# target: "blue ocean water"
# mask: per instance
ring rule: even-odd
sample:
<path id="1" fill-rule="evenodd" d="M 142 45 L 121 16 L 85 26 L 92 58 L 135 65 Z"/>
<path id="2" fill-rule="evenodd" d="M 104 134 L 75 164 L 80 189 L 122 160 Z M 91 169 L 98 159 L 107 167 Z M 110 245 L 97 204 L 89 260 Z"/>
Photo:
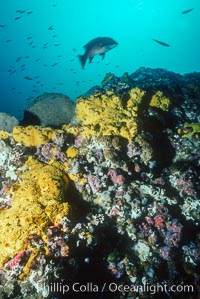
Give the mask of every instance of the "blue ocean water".
<path id="1" fill-rule="evenodd" d="M 56 0 L 0 0 L 0 63 L 1 67 L 0 88 L 0 110 L 22 119 L 24 110 L 31 101 L 39 95 L 45 92 L 58 92 L 66 94 L 73 100 L 95 85 L 100 84 L 106 73 L 111 72 L 120 77 L 124 72 L 132 73 L 140 67 L 162 68 L 183 74 L 200 70 L 199 50 L 200 46 L 200 4 L 199 0 L 110 0 Z M 117 47 L 107 53 L 104 60 L 99 56 L 95 56 L 92 64 L 86 63 L 85 69 L 82 69 L 77 56 L 84 53 L 84 45 L 92 39 L 101 36 L 111 37 L 119 43 Z M 161 41 L 170 45 L 170 47 L 166 47 L 152 40 L 154 39 Z M 181 13 L 193 8 L 190 12 L 183 14 Z"/>

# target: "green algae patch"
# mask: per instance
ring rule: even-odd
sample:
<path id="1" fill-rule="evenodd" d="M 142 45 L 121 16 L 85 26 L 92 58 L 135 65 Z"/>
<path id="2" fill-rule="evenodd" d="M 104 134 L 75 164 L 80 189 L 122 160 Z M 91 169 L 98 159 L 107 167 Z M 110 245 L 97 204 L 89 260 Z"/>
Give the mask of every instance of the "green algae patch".
<path id="1" fill-rule="evenodd" d="M 188 138 L 192 137 L 199 138 L 200 132 L 200 123 L 185 123 L 183 127 L 178 129 L 178 133 L 182 135 L 183 138 Z"/>

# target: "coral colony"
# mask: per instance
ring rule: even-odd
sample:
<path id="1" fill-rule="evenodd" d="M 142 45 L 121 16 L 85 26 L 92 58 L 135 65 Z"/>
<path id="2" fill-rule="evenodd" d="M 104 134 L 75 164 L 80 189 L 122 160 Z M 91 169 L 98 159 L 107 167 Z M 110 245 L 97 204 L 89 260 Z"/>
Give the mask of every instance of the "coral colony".
<path id="1" fill-rule="evenodd" d="M 111 298 L 157 298 L 197 298 L 199 287 L 200 236 L 198 230 L 200 206 L 199 202 L 200 192 L 200 149 L 199 145 L 200 125 L 200 79 L 199 72 L 183 76 L 160 69 L 155 70 L 142 68 L 130 75 L 126 74 L 119 78 L 109 72 L 95 92 L 91 91 L 77 99 L 73 121 L 56 128 L 35 125 L 21 126 L 13 124 L 12 130 L 0 130 L 0 227 L 1 231 L 0 240 L 0 298 L 61 298 L 68 293 L 79 293 L 94 294 L 99 299 L 103 292 Z M 180 286 L 174 291 L 169 288 L 173 285 Z M 186 285 L 190 286 L 189 291 L 183 289 Z"/>

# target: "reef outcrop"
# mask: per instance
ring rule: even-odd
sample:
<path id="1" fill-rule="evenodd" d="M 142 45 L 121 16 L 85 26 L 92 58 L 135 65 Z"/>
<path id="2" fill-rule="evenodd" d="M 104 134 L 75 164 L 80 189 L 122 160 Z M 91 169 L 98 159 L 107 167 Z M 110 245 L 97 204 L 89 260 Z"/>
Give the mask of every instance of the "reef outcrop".
<path id="1" fill-rule="evenodd" d="M 19 122 L 16 117 L 10 115 L 2 112 L 0 112 L 0 130 L 3 130 L 8 132 L 12 132 L 13 127 L 18 125 L 19 123 Z"/>
<path id="2" fill-rule="evenodd" d="M 110 73 L 104 78 L 102 85 L 77 99 L 74 120 L 58 129 L 50 127 L 32 126 L 15 126 L 12 132 L 0 131 L 0 227 L 2 233 L 0 237 L 0 277 L 1 283 L 0 298 L 32 299 L 73 296 L 77 294 L 77 282 L 84 286 L 84 294 L 97 298 L 144 298 L 170 298 L 194 299 L 199 297 L 199 289 L 200 237 L 199 233 L 200 191 L 199 139 L 200 127 L 200 73 L 181 75 L 159 69 L 142 68 L 132 74 L 125 73 L 121 78 Z M 48 287 L 57 285 L 60 289 Z"/>
<path id="3" fill-rule="evenodd" d="M 44 127 L 50 126 L 55 127 L 60 127 L 61 125 L 69 123 L 74 116 L 75 103 L 68 97 L 62 94 L 58 93 L 44 93 L 36 98 L 27 108 L 24 114 L 24 118 L 22 123 L 26 125 L 36 124 L 40 125 Z"/>

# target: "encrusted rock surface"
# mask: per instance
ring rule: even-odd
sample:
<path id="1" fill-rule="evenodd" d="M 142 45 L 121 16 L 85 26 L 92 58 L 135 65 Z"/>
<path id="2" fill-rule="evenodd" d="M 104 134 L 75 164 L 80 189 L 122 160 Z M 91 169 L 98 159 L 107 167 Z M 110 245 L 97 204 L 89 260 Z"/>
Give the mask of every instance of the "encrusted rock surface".
<path id="1" fill-rule="evenodd" d="M 29 124 L 29 120 L 30 120 L 32 116 L 38 124 L 44 127 L 49 126 L 58 127 L 64 124 L 65 124 L 69 123 L 74 116 L 75 103 L 69 99 L 69 97 L 59 93 L 44 93 L 36 98 L 27 108 L 25 114 L 25 116 L 23 122 Z"/>
<path id="2" fill-rule="evenodd" d="M 136 299 L 149 298 L 196 299 L 199 295 L 200 236 L 199 231 L 200 199 L 200 126 L 199 122 L 200 100 L 200 73 L 187 74 L 183 76 L 160 69 L 148 69 L 142 68 L 130 75 L 126 74 L 119 78 L 109 73 L 103 81 L 102 86 L 89 95 L 77 99 L 75 120 L 59 129 L 43 128 L 39 126 L 15 127 L 12 133 L 0 132 L 0 168 L 1 172 L 0 187 L 0 220 L 1 232 L 5 232 L 0 237 L 1 254 L 0 265 L 0 295 L 2 299 L 13 298 L 17 299 L 62 298 L 82 296 L 94 298 L 131 298 Z M 82 284 L 84 292 L 79 291 Z"/>

